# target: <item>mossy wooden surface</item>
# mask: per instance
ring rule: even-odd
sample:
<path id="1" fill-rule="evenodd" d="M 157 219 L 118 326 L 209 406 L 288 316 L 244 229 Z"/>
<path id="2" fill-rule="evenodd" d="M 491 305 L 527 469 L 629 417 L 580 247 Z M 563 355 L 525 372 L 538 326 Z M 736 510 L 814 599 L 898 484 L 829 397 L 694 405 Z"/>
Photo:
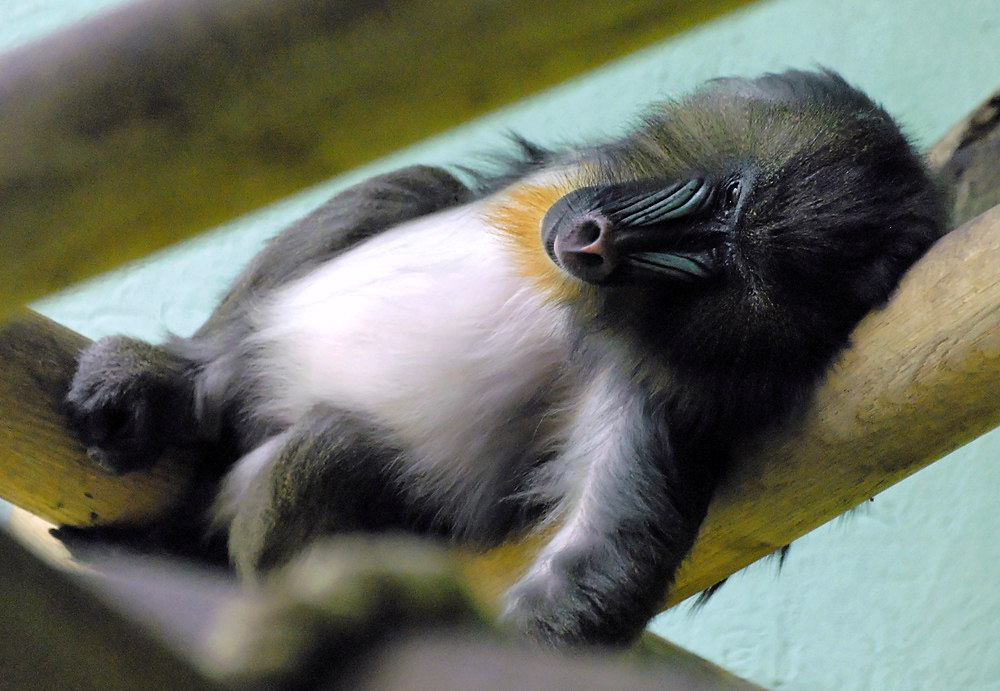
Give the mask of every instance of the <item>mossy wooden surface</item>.
<path id="1" fill-rule="evenodd" d="M 0 316 L 32 299 L 186 237 L 587 70 L 748 2 L 744 0 L 623 0 L 613 3 L 561 0 L 551 2 L 468 0 L 369 2 L 361 0 L 150 0 L 126 6 L 0 57 L 0 246 L 8 260 L 0 263 Z"/>

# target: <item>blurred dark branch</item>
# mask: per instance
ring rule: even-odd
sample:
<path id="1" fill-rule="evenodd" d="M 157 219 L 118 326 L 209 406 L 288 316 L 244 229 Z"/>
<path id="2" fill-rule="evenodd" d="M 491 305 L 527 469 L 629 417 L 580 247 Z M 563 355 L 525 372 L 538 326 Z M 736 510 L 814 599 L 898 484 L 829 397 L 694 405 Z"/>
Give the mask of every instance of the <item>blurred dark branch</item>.
<path id="1" fill-rule="evenodd" d="M 0 244 L 6 261 L 0 263 L 0 318 L 30 300 L 184 238 L 602 64 L 750 1 L 742 0 L 661 1 L 511 0 L 370 1 L 362 0 L 147 0 L 127 5 L 0 56 Z"/>

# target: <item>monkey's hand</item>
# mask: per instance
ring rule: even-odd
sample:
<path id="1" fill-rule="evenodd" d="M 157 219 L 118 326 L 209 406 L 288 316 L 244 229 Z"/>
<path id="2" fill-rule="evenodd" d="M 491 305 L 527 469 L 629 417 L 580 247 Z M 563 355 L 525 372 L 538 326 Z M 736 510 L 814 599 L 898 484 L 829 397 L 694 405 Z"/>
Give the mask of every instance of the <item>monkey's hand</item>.
<path id="1" fill-rule="evenodd" d="M 259 684 L 300 683 L 329 679 L 347 671 L 351 662 L 389 636 L 420 627 L 485 628 L 491 620 L 465 586 L 459 571 L 443 548 L 414 538 L 342 536 L 315 542 L 288 565 L 269 574 L 260 589 L 240 601 L 217 622 L 202 664 L 214 676 L 241 689 Z"/>
<path id="2" fill-rule="evenodd" d="M 602 611 L 600 592 L 584 581 L 587 575 L 599 577 L 607 569 L 593 566 L 593 556 L 577 550 L 565 550 L 542 564 L 536 564 L 507 594 L 507 607 L 503 615 L 503 621 L 531 639 L 547 644 L 559 646 L 566 643 L 599 642 L 597 637 L 608 625 L 608 614 Z"/>
<path id="3" fill-rule="evenodd" d="M 711 494 L 683 481 L 670 467 L 674 460 L 667 420 L 658 401 L 640 385 L 609 368 L 595 377 L 589 397 L 570 434 L 587 453 L 562 459 L 576 485 L 552 522 L 560 527 L 534 560 L 526 574 L 508 591 L 505 618 L 521 632 L 534 639 L 556 647 L 585 644 L 623 646 L 637 639 L 661 602 L 679 564 L 692 546 Z"/>
<path id="4" fill-rule="evenodd" d="M 192 436 L 195 425 L 193 407 L 193 386 L 189 364 L 161 348 L 132 338 L 115 336 L 101 339 L 83 351 L 66 400 L 66 408 L 91 458 L 103 468 L 117 474 L 152 465 L 167 445 L 186 442 Z"/>

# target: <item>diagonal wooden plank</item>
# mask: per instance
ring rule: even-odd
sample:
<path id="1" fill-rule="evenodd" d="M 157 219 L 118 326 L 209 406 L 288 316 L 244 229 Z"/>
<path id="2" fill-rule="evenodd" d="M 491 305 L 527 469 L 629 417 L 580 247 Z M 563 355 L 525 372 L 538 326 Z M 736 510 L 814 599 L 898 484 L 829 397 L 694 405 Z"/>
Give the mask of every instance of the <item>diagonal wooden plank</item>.
<path id="1" fill-rule="evenodd" d="M 17 262 L 0 262 L 0 316 L 36 297 L 149 252 L 604 63 L 745 3 L 750 0 L 620 0 L 614 3 L 562 0 L 541 3 L 528 0 L 393 0 L 144 0 L 108 13 L 0 57 L 0 248 Z"/>
<path id="2" fill-rule="evenodd" d="M 995 258 L 1000 252 L 1000 210 L 999 206 L 950 233 L 910 270 L 888 307 L 866 318 L 854 334 L 854 344 L 822 387 L 814 405 L 798 425 L 776 431 L 739 457 L 733 479 L 717 495 L 688 564 L 682 569 L 668 602 L 672 604 L 714 583 L 848 509 L 1000 423 L 1000 286 L 994 279 Z M 82 457 L 82 450 L 66 431 L 56 407 L 73 371 L 72 354 L 82 338 L 37 315 L 30 315 L 0 330 L 0 371 L 6 373 L 0 398 L 0 495 L 54 521 L 80 525 L 137 519 L 163 510 L 186 477 L 183 464 L 169 458 L 151 471 L 118 477 L 105 476 Z M 481 555 L 464 555 L 469 576 L 482 595 L 492 600 L 510 584 L 538 547 L 537 537 Z"/>
<path id="3" fill-rule="evenodd" d="M 689 563 L 681 570 L 669 604 L 701 590 L 839 514 L 1000 423 L 1000 285 L 995 280 L 995 258 L 1000 250 L 1000 207 L 994 208 L 947 235 L 909 272 L 887 308 L 866 317 L 853 336 L 853 347 L 846 353 L 799 424 L 774 432 L 738 459 L 734 477 L 717 495 Z M 82 449 L 67 431 L 57 407 L 73 371 L 73 354 L 86 339 L 31 313 L 0 331 L 0 494 L 56 522 L 83 525 L 119 520 L 137 520 L 164 510 L 186 476 L 183 463 L 169 458 L 150 472 L 115 478 L 102 475 L 82 457 Z M 484 597 L 493 598 L 510 584 L 538 547 L 538 537 L 481 555 L 465 555 L 467 572 Z M 985 131 L 974 117 L 965 123 L 977 136 L 947 136 L 935 150 L 936 167 L 946 171 L 949 158 L 940 147 L 962 152 L 965 170 L 974 171 L 983 184 L 1000 185 L 1000 175 L 984 172 L 1000 168 L 990 128 L 1000 127 L 996 119 Z M 958 172 L 947 180 L 955 188 L 966 178 Z"/>
<path id="4" fill-rule="evenodd" d="M 0 488 L 0 496 L 9 497 L 16 504 L 56 524 L 83 525 L 121 521 L 143 522 L 169 509 L 186 488 L 187 473 L 178 454 L 167 456 L 150 473 L 132 474 L 126 482 L 96 471 L 82 445 L 73 438 L 61 405 L 76 365 L 76 354 L 90 340 L 36 313 L 24 311 L 0 327 Z"/>

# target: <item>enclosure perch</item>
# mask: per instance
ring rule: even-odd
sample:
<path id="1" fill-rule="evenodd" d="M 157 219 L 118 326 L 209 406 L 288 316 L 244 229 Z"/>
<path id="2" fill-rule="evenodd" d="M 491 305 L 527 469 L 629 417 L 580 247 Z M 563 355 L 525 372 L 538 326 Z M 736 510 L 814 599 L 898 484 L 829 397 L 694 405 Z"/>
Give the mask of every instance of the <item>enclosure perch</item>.
<path id="1" fill-rule="evenodd" d="M 775 431 L 736 458 L 734 476 L 718 493 L 690 559 L 682 569 L 667 604 L 692 595 L 850 508 L 1000 423 L 1000 282 L 995 281 L 995 258 L 1000 255 L 1000 208 L 994 208 L 949 234 L 913 267 L 886 308 L 867 317 L 855 331 L 852 348 L 841 358 L 803 419 L 791 428 Z M 60 406 L 74 367 L 74 356 L 86 339 L 34 313 L 23 313 L 0 331 L 0 494 L 59 524 L 84 525 L 149 518 L 167 509 L 185 485 L 184 461 L 173 454 L 150 471 L 114 477 L 101 474 L 68 431 Z M 977 199 L 1000 194 L 999 119 L 994 116 L 999 94 L 994 94 L 931 150 L 931 161 L 958 193 L 953 217 L 962 222 L 977 209 Z M 482 555 L 464 555 L 467 572 L 480 592 L 493 599 L 515 579 L 541 541 L 535 538 Z"/>
<path id="2" fill-rule="evenodd" d="M 803 421 L 788 429 L 777 430 L 736 458 L 734 478 L 718 492 L 693 553 L 680 573 L 669 604 L 693 594 L 869 498 L 899 480 L 1000 423 L 1000 284 L 994 277 L 995 258 L 1000 255 L 1000 208 L 996 208 L 947 235 L 907 274 L 888 307 L 867 317 L 854 333 L 854 345 L 837 364 Z M 35 314 L 13 320 L 0 333 L 0 412 L 6 422 L 0 429 L 0 489 L 6 498 L 56 522 L 83 525 L 138 519 L 162 511 L 185 480 L 184 464 L 171 459 L 151 470 L 115 478 L 101 474 L 66 430 L 58 406 L 73 371 L 73 356 L 83 338 Z M 481 593 L 493 598 L 508 586 L 530 558 L 537 540 L 480 555 L 464 554 L 468 572 Z"/>

